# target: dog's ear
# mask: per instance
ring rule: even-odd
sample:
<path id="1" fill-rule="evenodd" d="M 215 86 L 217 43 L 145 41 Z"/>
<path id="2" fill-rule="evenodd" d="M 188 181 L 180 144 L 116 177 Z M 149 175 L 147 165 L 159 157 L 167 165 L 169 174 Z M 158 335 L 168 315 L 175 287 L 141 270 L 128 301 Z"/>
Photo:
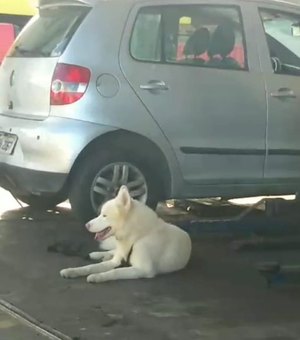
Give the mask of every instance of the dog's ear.
<path id="1" fill-rule="evenodd" d="M 132 200 L 129 192 L 127 187 L 123 185 L 120 189 L 116 198 L 117 198 L 118 202 L 123 206 L 128 209 L 130 208 L 131 204 L 131 200 Z"/>

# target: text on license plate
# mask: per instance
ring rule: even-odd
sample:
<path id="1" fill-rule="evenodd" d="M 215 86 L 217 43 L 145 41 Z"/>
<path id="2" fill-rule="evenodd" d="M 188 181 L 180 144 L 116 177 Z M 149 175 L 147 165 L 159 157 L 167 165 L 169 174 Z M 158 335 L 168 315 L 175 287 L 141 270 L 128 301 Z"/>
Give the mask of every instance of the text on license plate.
<path id="1" fill-rule="evenodd" d="M 0 153 L 8 154 L 12 154 L 13 151 L 16 143 L 17 141 L 17 136 L 13 134 L 5 133 L 7 132 L 0 132 Z"/>

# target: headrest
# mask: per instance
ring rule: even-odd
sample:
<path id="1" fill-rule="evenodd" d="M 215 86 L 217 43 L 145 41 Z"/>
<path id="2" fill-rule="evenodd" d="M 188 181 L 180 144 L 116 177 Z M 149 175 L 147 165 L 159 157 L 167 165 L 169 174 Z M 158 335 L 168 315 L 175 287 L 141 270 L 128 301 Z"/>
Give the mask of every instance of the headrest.
<path id="1" fill-rule="evenodd" d="M 191 55 L 197 56 L 202 54 L 206 52 L 209 46 L 210 34 L 207 28 L 200 28 L 193 33 L 185 44 L 184 53 L 186 56 Z"/>
<path id="2" fill-rule="evenodd" d="M 234 29 L 232 24 L 228 23 L 224 23 L 224 24 L 218 26 L 213 33 L 210 41 L 210 45 L 208 51 L 209 56 L 212 57 L 216 55 L 219 55 L 224 58 L 228 56 L 232 51 L 234 49 L 235 43 L 235 34 Z"/>

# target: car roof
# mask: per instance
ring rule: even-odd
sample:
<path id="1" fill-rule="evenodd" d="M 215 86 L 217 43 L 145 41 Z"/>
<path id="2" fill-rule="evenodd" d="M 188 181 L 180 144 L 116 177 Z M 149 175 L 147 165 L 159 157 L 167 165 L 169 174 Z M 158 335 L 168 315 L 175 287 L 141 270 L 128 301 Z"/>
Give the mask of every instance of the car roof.
<path id="1" fill-rule="evenodd" d="M 300 6 L 300 0 L 238 0 L 236 1 L 243 2 L 253 2 L 261 4 L 278 4 L 294 6 Z M 138 2 L 149 2 L 149 0 L 99 0 L 81 0 L 79 1 L 83 1 L 91 3 L 97 3 L 105 1 L 105 2 L 109 1 L 114 2 L 112 1 L 127 2 L 135 3 Z M 166 1 L 162 0 L 151 0 L 155 3 L 163 5 L 165 2 L 168 3 L 170 2 L 167 0 Z M 230 0 L 220 0 L 225 3 L 228 2 L 226 1 L 230 2 Z M 179 2 L 183 5 L 185 1 L 180 0 Z M 207 0 L 208 3 L 211 0 Z"/>
<path id="2" fill-rule="evenodd" d="M 239 0 L 242 1 L 247 1 L 259 3 L 272 4 L 280 4 L 287 5 L 300 6 L 300 0 L 262 0 Z"/>
<path id="3" fill-rule="evenodd" d="M 115 2 L 126 3 L 149 2 L 149 0 L 39 0 L 40 7 L 41 7 L 49 5 L 76 4 L 81 4 L 86 5 L 93 6 L 102 2 Z M 261 4 L 277 4 L 295 6 L 299 7 L 300 5 L 300 0 L 237 0 L 240 2 L 253 2 Z M 153 0 L 153 3 L 155 3 L 163 5 L 165 1 L 163 0 Z M 226 3 L 226 2 L 231 0 L 221 0 L 221 1 Z M 185 3 L 181 0 L 180 3 L 183 4 Z M 166 3 L 168 3 L 168 0 L 166 0 Z"/>
<path id="4" fill-rule="evenodd" d="M 55 5 L 63 5 L 72 4 L 76 4 L 81 5 L 79 4 L 86 5 L 94 5 L 101 1 L 98 0 L 38 0 L 38 7 L 41 7 Z"/>

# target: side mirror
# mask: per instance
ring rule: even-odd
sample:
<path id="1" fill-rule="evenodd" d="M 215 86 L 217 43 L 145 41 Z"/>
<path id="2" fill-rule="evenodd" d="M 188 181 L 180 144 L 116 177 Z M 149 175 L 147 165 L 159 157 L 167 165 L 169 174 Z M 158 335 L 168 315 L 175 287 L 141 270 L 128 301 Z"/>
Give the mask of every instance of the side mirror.
<path id="1" fill-rule="evenodd" d="M 10 23 L 0 23 L 0 38 L 1 36 L 0 43 L 0 64 L 1 64 L 5 56 L 12 45 L 16 37 L 17 32 L 16 29 L 15 25 L 14 25 Z"/>
<path id="2" fill-rule="evenodd" d="M 291 29 L 292 36 L 297 37 L 299 37 L 300 35 L 300 24 L 299 22 L 297 23 L 292 24 Z"/>

